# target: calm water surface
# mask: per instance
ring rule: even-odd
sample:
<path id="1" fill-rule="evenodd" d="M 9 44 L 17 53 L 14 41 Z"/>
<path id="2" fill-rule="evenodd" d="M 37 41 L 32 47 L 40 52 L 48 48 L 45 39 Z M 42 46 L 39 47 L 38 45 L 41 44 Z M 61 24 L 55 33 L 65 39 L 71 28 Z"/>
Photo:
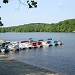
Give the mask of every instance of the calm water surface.
<path id="1" fill-rule="evenodd" d="M 40 48 L 27 50 L 23 50 L 18 52 L 12 52 L 8 54 L 7 53 L 8 57 L 13 58 L 19 61 L 30 64 L 35 66 L 39 66 L 39 67 L 47 69 L 53 71 L 62 73 L 68 75 L 75 75 L 75 33 L 54 33 L 40 32 L 42 33 L 38 32 L 34 32 L 36 33 L 0 33 L 0 39 L 2 39 L 12 41 L 16 41 L 27 40 L 29 38 L 33 38 L 35 40 L 43 39 L 46 40 L 49 38 L 53 38 L 51 39 L 56 40 L 59 38 L 62 38 L 62 40 L 64 44 L 65 45 L 57 46 L 46 47 Z"/>

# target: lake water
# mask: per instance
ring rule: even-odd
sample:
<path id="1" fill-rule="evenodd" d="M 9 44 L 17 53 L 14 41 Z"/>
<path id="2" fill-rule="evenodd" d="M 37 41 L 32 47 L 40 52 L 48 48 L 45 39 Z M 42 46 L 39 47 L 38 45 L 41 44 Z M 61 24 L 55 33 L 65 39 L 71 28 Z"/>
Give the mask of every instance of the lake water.
<path id="1" fill-rule="evenodd" d="M 6 55 L 9 57 L 25 63 L 29 64 L 43 68 L 47 69 L 51 71 L 62 73 L 68 75 L 75 75 L 75 33 L 57 33 L 41 32 L 28 32 L 26 33 L 0 33 L 0 39 L 2 39 L 12 41 L 19 41 L 26 40 L 30 38 L 34 38 L 32 39 L 37 40 L 42 39 L 47 40 L 48 38 L 52 38 L 53 40 L 57 40 L 58 38 L 62 38 L 62 40 L 64 44 L 65 45 L 56 46 L 46 47 L 34 49 L 27 50 L 23 50 L 18 52 L 12 52 Z"/>

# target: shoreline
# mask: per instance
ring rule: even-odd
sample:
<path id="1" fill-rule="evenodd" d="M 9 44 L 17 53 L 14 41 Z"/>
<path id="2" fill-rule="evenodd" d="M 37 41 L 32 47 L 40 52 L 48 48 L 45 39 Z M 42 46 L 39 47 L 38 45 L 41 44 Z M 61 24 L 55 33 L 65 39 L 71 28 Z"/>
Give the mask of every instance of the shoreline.
<path id="1" fill-rule="evenodd" d="M 54 72 L 44 69 L 37 67 L 24 63 L 20 62 L 16 60 L 12 59 L 9 58 L 4 55 L 0 55 L 0 75 L 63 75 L 55 72 Z"/>

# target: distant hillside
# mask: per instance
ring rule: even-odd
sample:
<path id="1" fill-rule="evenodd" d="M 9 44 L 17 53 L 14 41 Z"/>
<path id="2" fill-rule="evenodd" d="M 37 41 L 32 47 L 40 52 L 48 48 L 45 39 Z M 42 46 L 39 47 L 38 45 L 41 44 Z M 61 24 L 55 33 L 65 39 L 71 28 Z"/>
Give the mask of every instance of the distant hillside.
<path id="1" fill-rule="evenodd" d="M 75 19 L 70 19 L 62 21 L 61 21 L 57 23 L 45 24 L 47 23 L 33 23 L 27 24 L 16 26 L 8 27 L 0 28 L 0 32 L 74 32 L 75 30 Z"/>

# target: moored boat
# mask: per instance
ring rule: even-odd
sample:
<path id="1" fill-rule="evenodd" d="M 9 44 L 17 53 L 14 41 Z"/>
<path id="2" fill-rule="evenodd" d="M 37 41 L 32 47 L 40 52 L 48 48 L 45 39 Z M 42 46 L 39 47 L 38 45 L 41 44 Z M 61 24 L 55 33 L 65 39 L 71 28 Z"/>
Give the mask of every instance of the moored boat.
<path id="1" fill-rule="evenodd" d="M 30 44 L 29 40 L 27 40 L 19 42 L 19 48 L 24 50 L 27 49 L 31 49 L 32 47 Z"/>
<path id="2" fill-rule="evenodd" d="M 33 48 L 37 48 L 37 42 L 30 42 L 31 47 Z"/>
<path id="3" fill-rule="evenodd" d="M 37 47 L 43 47 L 43 46 L 41 41 L 37 41 Z"/>
<path id="4" fill-rule="evenodd" d="M 42 46 L 52 46 L 51 41 L 50 39 L 47 39 L 47 41 L 45 41 L 42 39 L 43 40 L 38 40 L 42 42 Z"/>
<path id="5" fill-rule="evenodd" d="M 9 52 L 9 50 L 8 46 L 10 42 L 4 41 L 6 42 L 1 42 L 0 45 L 0 52 Z"/>
<path id="6" fill-rule="evenodd" d="M 19 51 L 19 43 L 17 42 L 10 42 L 10 44 L 8 46 L 9 50 L 12 51 Z"/>
<path id="7" fill-rule="evenodd" d="M 58 41 L 57 43 L 58 45 L 62 45 L 62 41 Z"/>
<path id="8" fill-rule="evenodd" d="M 58 45 L 57 41 L 52 41 L 52 45 L 56 46 L 57 45 Z"/>
<path id="9" fill-rule="evenodd" d="M 32 48 L 37 48 L 38 46 L 37 45 L 37 41 L 34 41 L 33 38 L 29 38 L 29 42 Z"/>

